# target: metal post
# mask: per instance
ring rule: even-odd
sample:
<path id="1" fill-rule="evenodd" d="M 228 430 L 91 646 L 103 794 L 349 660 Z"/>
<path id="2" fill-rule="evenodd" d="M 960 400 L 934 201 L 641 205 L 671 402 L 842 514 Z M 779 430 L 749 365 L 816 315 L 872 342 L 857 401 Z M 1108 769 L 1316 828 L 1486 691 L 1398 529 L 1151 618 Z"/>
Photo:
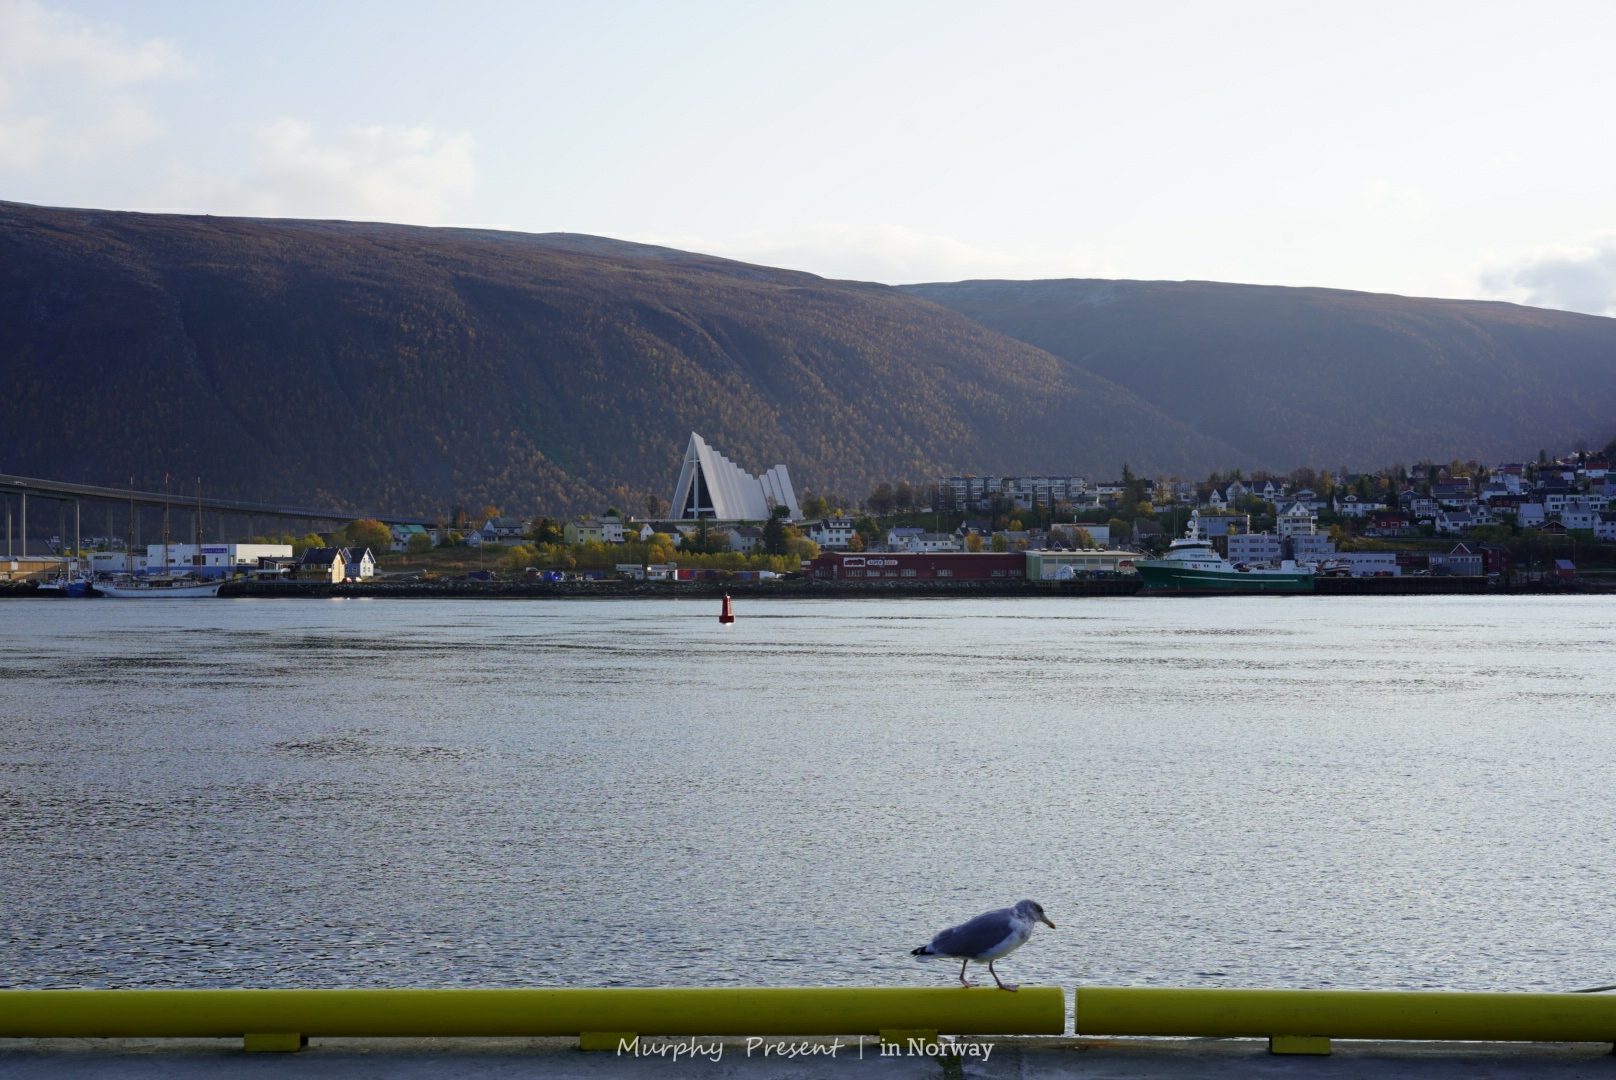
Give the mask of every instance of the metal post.
<path id="1" fill-rule="evenodd" d="M 75 520 L 74 570 L 77 569 L 79 559 L 82 553 L 81 508 L 80 500 L 74 500 Z"/>
<path id="2" fill-rule="evenodd" d="M 21 558 L 27 559 L 27 494 L 25 490 L 20 494 L 21 508 L 21 538 Z"/>

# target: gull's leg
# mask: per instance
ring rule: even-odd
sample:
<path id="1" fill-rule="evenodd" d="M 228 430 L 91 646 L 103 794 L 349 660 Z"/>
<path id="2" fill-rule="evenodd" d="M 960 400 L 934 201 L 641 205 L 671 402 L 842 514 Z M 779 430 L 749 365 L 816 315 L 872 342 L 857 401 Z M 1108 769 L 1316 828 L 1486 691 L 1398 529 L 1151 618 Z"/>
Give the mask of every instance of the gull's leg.
<path id="1" fill-rule="evenodd" d="M 969 959 L 967 958 L 962 961 L 961 971 L 959 975 L 959 980 L 965 988 L 975 985 L 967 980 L 965 974 Z"/>
<path id="2" fill-rule="evenodd" d="M 1019 984 L 1006 984 L 1000 981 L 993 967 L 993 961 L 990 961 L 988 965 L 989 971 L 1000 989 L 1013 992 L 1019 990 Z"/>

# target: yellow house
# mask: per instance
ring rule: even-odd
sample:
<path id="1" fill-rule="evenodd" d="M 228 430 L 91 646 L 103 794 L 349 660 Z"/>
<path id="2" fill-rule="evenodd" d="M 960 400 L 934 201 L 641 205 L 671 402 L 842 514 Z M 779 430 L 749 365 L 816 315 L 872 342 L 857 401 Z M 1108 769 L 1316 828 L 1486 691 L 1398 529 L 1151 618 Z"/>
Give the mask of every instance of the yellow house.
<path id="1" fill-rule="evenodd" d="M 563 539 L 568 544 L 576 544 L 592 541 L 605 544 L 620 544 L 624 542 L 624 535 L 622 519 L 615 517 L 595 518 L 595 516 L 567 521 L 563 528 Z"/>
<path id="2" fill-rule="evenodd" d="M 346 579 L 346 555 L 342 548 L 328 547 L 324 548 L 310 548 L 305 551 L 296 578 L 301 581 L 323 581 L 333 583 L 340 583 Z"/>

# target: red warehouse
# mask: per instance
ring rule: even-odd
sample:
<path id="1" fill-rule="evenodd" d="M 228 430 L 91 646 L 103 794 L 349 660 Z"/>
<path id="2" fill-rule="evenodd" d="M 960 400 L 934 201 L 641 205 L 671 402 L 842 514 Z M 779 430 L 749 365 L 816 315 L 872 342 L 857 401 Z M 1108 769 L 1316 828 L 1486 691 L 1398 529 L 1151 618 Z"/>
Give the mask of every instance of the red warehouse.
<path id="1" fill-rule="evenodd" d="M 943 579 L 966 580 L 991 579 L 1025 579 L 1025 553 L 886 553 L 856 554 L 841 552 L 820 554 L 811 564 L 812 575 L 817 578 L 834 580 L 885 579 Z"/>

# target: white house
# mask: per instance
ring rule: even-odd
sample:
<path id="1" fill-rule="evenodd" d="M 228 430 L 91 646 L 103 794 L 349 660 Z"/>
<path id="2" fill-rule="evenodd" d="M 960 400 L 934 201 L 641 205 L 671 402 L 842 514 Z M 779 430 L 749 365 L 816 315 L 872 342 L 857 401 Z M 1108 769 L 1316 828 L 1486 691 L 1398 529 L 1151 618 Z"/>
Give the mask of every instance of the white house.
<path id="1" fill-rule="evenodd" d="M 1276 520 L 1276 531 L 1280 537 L 1310 536 L 1316 534 L 1316 515 L 1308 503 L 1296 502 L 1278 516 Z"/>
<path id="2" fill-rule="evenodd" d="M 1585 502 L 1566 502 L 1559 511 L 1558 520 L 1568 529 L 1593 529 L 1600 516 L 1593 506 Z"/>
<path id="3" fill-rule="evenodd" d="M 1602 512 L 1597 515 L 1598 519 L 1592 527 L 1597 538 L 1606 542 L 1616 542 L 1616 512 Z"/>
<path id="4" fill-rule="evenodd" d="M 1535 528 L 1541 526 L 1546 520 L 1545 506 L 1540 503 L 1522 503 L 1519 507 L 1517 513 L 1517 524 L 1523 528 L 1531 527 Z"/>
<path id="5" fill-rule="evenodd" d="M 376 563 L 370 548 L 348 548 L 343 551 L 344 558 L 343 562 L 346 581 L 371 579 L 375 575 Z"/>
<path id="6" fill-rule="evenodd" d="M 519 542 L 531 528 L 528 523 L 515 518 L 495 517 L 487 520 L 479 531 L 482 543 L 506 543 Z"/>
<path id="7" fill-rule="evenodd" d="M 1355 518 L 1362 518 L 1387 509 L 1385 505 L 1371 500 L 1360 500 L 1358 496 L 1350 494 L 1343 498 L 1337 499 L 1335 505 L 1336 513 L 1342 517 Z"/>
<path id="8" fill-rule="evenodd" d="M 1478 523 L 1472 513 L 1468 511 L 1450 510 L 1445 508 L 1438 510 L 1435 520 L 1435 526 L 1437 533 L 1445 535 L 1462 535 L 1475 528 Z"/>
<path id="9" fill-rule="evenodd" d="M 892 546 L 888 550 L 916 553 L 955 552 L 963 550 L 960 539 L 952 533 L 940 533 L 923 532 L 905 538 L 902 547 Z"/>
<path id="10" fill-rule="evenodd" d="M 902 526 L 895 526 L 888 531 L 885 541 L 888 551 L 896 552 L 909 550 L 908 541 L 912 538 L 923 534 L 927 531 L 922 527 Z"/>
<path id="11" fill-rule="evenodd" d="M 852 519 L 839 517 L 825 519 L 809 523 L 807 530 L 808 538 L 818 545 L 822 551 L 846 550 L 850 545 L 854 531 Z"/>
<path id="12" fill-rule="evenodd" d="M 761 548 L 763 532 L 761 528 L 756 526 L 740 526 L 729 530 L 729 541 L 731 550 L 745 554 L 752 554 Z"/>

